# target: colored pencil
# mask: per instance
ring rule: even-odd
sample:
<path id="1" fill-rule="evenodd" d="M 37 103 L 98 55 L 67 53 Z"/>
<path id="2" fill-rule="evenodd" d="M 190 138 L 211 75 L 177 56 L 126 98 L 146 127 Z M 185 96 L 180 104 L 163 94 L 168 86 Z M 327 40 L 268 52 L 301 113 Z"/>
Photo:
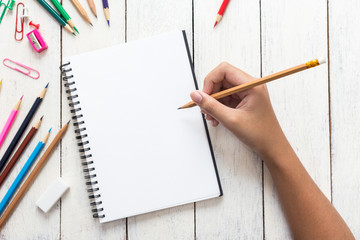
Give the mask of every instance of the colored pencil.
<path id="1" fill-rule="evenodd" d="M 48 83 L 37 98 L 36 99 L 34 103 L 24 120 L 15 136 L 10 144 L 8 148 L 3 156 L 0 161 L 0 172 L 1 172 L 16 146 L 23 134 L 30 122 L 40 105 L 46 93 L 49 83 Z"/>
<path id="2" fill-rule="evenodd" d="M 214 26 L 214 29 L 215 27 L 221 20 L 225 12 L 227 6 L 230 0 L 223 0 L 223 2 L 218 12 Z"/>
<path id="3" fill-rule="evenodd" d="M 3 80 L 3 77 L 0 81 L 0 91 L 1 89 L 2 84 Z"/>
<path id="4" fill-rule="evenodd" d="M 93 26 L 93 24 L 92 24 L 90 19 L 86 11 L 83 7 L 78 0 L 72 0 L 73 3 L 80 14 L 89 24 Z"/>
<path id="5" fill-rule="evenodd" d="M 44 137 L 37 145 L 28 159 L 19 173 L 7 192 L 4 197 L 0 203 L 0 213 L 1 215 L 9 202 L 19 186 L 23 180 L 38 156 L 45 145 L 50 135 L 51 129 L 50 129 L 46 135 Z"/>
<path id="6" fill-rule="evenodd" d="M 96 18 L 97 16 L 97 14 L 95 4 L 93 0 L 88 0 L 88 4 L 89 4 L 91 10 L 95 16 Z"/>
<path id="7" fill-rule="evenodd" d="M 104 12 L 108 25 L 110 26 L 110 14 L 108 0 L 102 0 L 103 4 Z"/>
<path id="8" fill-rule="evenodd" d="M 3 142 L 15 119 L 21 104 L 23 97 L 24 96 L 22 96 L 15 106 L 13 110 L 12 110 L 8 119 L 0 134 L 0 149 L 1 147 Z"/>
<path id="9" fill-rule="evenodd" d="M 9 162 L 6 166 L 4 170 L 1 174 L 0 177 L 0 186 L 1 186 L 13 167 L 29 144 L 38 130 L 41 124 L 43 117 L 41 117 L 39 121 L 33 126 L 15 153 Z"/>
<path id="10" fill-rule="evenodd" d="M 51 1 L 55 7 L 60 13 L 69 25 L 78 33 L 79 33 L 73 21 L 69 15 L 63 7 L 58 0 L 51 0 Z"/>
<path id="11" fill-rule="evenodd" d="M 46 10 L 63 26 L 66 30 L 74 35 L 76 35 L 75 34 L 71 28 L 65 21 L 56 11 L 56 10 L 51 7 L 45 0 L 37 0 L 45 9 Z"/>
<path id="12" fill-rule="evenodd" d="M 315 67 L 326 62 L 326 60 L 324 59 L 316 59 L 311 61 L 310 61 L 288 69 L 270 75 L 253 81 L 248 82 L 244 84 L 237 86 L 212 94 L 211 97 L 218 99 L 240 92 L 244 91 L 249 89 L 266 83 L 295 73 L 314 67 Z M 197 105 L 192 101 L 178 108 L 179 109 L 183 109 L 193 107 Z"/>
<path id="13" fill-rule="evenodd" d="M 44 166 L 46 162 L 65 133 L 69 125 L 70 121 L 67 124 L 62 127 L 43 155 L 37 163 L 25 181 L 22 185 L 17 193 L 11 202 L 3 213 L 3 214 L 0 219 L 0 230 L 7 219 L 11 214 L 13 210 L 31 185 L 41 170 Z"/>

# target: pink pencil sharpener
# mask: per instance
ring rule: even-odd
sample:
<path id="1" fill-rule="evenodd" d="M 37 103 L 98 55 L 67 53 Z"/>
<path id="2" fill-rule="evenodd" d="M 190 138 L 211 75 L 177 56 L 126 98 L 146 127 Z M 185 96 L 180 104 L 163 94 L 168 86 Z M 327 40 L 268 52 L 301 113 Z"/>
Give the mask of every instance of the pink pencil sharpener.
<path id="1" fill-rule="evenodd" d="M 30 42 L 31 45 L 35 51 L 39 53 L 43 51 L 48 48 L 47 44 L 45 42 L 42 37 L 40 33 L 37 29 L 35 29 L 33 30 L 27 34 L 27 37 Z"/>

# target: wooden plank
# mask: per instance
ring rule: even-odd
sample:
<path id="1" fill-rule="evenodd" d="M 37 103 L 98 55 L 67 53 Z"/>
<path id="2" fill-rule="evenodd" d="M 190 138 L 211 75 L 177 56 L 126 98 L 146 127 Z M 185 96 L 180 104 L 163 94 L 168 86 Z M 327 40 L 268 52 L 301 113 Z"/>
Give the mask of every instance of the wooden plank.
<path id="1" fill-rule="evenodd" d="M 151 1 L 141 0 L 137 1 L 127 1 L 127 40 L 130 41 L 146 37 L 176 29 L 186 30 L 187 35 L 190 47 L 192 48 L 192 0 L 176 1 L 167 1 L 155 0 Z M 173 208 L 142 215 L 128 219 L 128 235 L 129 239 L 173 239 L 190 239 L 194 237 L 194 220 L 193 203 L 187 205 Z"/>
<path id="2" fill-rule="evenodd" d="M 339 1 L 333 0 L 329 2 L 329 22 L 330 72 L 331 100 L 332 157 L 333 203 L 352 231 L 356 239 L 360 239 L 360 222 L 359 218 L 360 214 L 359 204 L 360 200 L 360 183 L 359 179 L 360 169 L 360 164 L 359 160 L 360 152 L 359 148 L 360 136 L 358 124 L 360 115 L 360 98 L 359 94 L 360 84 L 358 80 L 360 76 L 357 65 L 360 49 L 359 45 L 360 35 L 358 30 L 360 2 L 355 0 L 349 1 Z"/>
<path id="3" fill-rule="evenodd" d="M 4 185 L 1 186 L 0 195 L 1 200 L 5 194 L 37 144 L 49 129 L 52 127 L 54 132 L 58 130 L 60 121 L 60 113 L 59 109 L 60 103 L 59 80 L 59 72 L 48 69 L 55 69 L 59 63 L 60 45 L 60 31 L 57 23 L 51 20 L 38 3 L 28 0 L 22 1 L 29 10 L 29 14 L 31 18 L 41 23 L 41 27 L 40 31 L 50 47 L 44 52 L 40 54 L 34 51 L 31 47 L 25 35 L 21 42 L 14 41 L 14 33 L 16 10 L 16 5 L 14 5 L 14 10 L 7 13 L 1 24 L 0 33 L 0 42 L 1 62 L 6 57 L 24 64 L 38 70 L 41 75 L 38 80 L 34 80 L 26 76 L 5 67 L 1 63 L 0 72 L 0 78 L 4 78 L 2 89 L 0 91 L 0 127 L 2 128 L 12 108 L 21 95 L 24 94 L 24 99 L 17 117 L 0 152 L 0 156 L 2 156 L 38 95 L 42 90 L 48 81 L 50 83 L 48 92 L 36 114 L 29 125 L 20 141 L 22 140 L 30 129 L 41 116 L 45 115 L 42 125 L 27 149 L 8 177 Z M 51 157 L 46 165 L 22 200 L 17 207 L 1 231 L 0 239 L 59 239 L 60 225 L 60 212 L 58 207 L 53 208 L 47 215 L 36 207 L 35 203 L 42 193 L 46 190 L 50 183 L 59 173 L 60 151 L 56 150 Z M 31 30 L 29 27 L 25 26 L 25 34 Z M 55 135 L 53 132 L 50 137 L 49 143 Z"/>
<path id="4" fill-rule="evenodd" d="M 263 239 L 262 184 L 262 165 L 257 156 L 237 139 L 226 129 L 222 125 L 214 129 L 209 123 L 209 128 L 218 168 L 224 192 L 224 197 L 202 202 L 196 203 L 196 239 Z M 254 76 L 260 77 L 260 14 L 258 1 L 231 1 L 221 22 L 213 29 L 216 15 L 222 1 L 194 1 L 195 5 L 194 20 L 195 70 L 201 89 L 203 84 L 203 80 L 208 73 L 222 61 L 226 61 Z"/>
<path id="5" fill-rule="evenodd" d="M 80 157 L 75 139 L 74 128 L 72 125 L 62 143 L 62 168 L 61 173 L 64 180 L 70 184 L 70 191 L 62 198 L 61 213 L 61 219 L 62 239 L 126 239 L 126 224 L 125 220 L 121 220 L 106 224 L 100 224 L 98 219 L 93 219 L 86 189 L 84 176 L 82 170 Z M 110 21 L 111 27 L 108 27 L 104 14 L 101 1 L 95 1 L 98 18 L 96 19 L 92 14 L 86 1 L 81 1 L 93 23 L 94 27 L 92 27 L 85 22 L 78 13 L 71 1 L 64 1 L 64 6 L 74 21 L 80 33 L 75 37 L 63 30 L 63 39 L 62 50 L 63 56 L 68 56 L 114 45 L 125 42 L 125 1 L 110 1 Z M 62 119 L 63 123 L 67 122 L 71 117 L 66 94 L 63 87 L 62 92 Z"/>
<path id="6" fill-rule="evenodd" d="M 323 65 L 317 68 L 293 75 L 269 84 L 268 87 L 275 112 L 286 135 L 308 172 L 328 198 L 330 198 L 330 165 L 328 99 L 328 83 L 327 66 Z M 262 40 L 262 68 L 264 76 L 305 62 L 312 59 L 327 56 L 327 0 L 317 1 L 295 1 L 278 0 L 274 1 L 264 0 L 261 2 Z M 268 171 L 266 169 L 264 183 L 265 233 L 265 239 L 290 239 L 291 235 L 282 212 L 276 191 Z"/>

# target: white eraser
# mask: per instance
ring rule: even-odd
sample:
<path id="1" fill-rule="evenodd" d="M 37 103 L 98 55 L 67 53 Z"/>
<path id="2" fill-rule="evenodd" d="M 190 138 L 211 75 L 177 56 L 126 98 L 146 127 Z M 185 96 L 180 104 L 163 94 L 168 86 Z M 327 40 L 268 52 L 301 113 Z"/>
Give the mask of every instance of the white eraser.
<path id="1" fill-rule="evenodd" d="M 323 64 L 326 63 L 326 58 L 319 58 L 318 60 L 319 64 Z"/>
<path id="2" fill-rule="evenodd" d="M 36 204 L 42 211 L 46 213 L 61 197 L 67 190 L 70 187 L 60 178 L 58 178 L 45 192 L 38 200 Z"/>

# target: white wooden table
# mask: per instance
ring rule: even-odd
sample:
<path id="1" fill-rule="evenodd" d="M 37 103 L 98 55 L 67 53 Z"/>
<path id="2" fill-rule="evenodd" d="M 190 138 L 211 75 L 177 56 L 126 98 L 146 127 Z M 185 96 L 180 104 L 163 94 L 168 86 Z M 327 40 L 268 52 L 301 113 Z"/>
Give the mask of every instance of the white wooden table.
<path id="1" fill-rule="evenodd" d="M 31 125 L 44 113 L 44 121 L 35 138 L 0 190 L 0 197 L 2 198 L 39 139 L 52 126 L 55 133 L 70 117 L 69 110 L 58 67 L 62 62 L 62 57 L 130 41 L 174 29 L 186 29 L 192 53 L 197 78 L 200 84 L 208 72 L 222 61 L 227 61 L 258 77 L 322 56 L 328 57 L 328 64 L 272 83 L 268 85 L 274 108 L 286 135 L 312 177 L 335 206 L 348 224 L 356 237 L 360 238 L 360 73 L 359 69 L 360 43 L 359 25 L 360 0 L 302 0 L 262 0 L 258 1 L 232 0 L 221 23 L 216 28 L 212 29 L 221 0 L 110 0 L 111 24 L 109 29 L 105 20 L 100 0 L 95 0 L 98 13 L 97 20 L 91 13 L 86 0 L 80 0 L 92 19 L 94 27 L 88 26 L 69 0 L 63 0 L 63 4 L 75 22 L 81 34 L 75 37 L 61 29 L 58 24 L 35 0 L 23 0 L 34 22 L 41 24 L 40 30 L 50 49 L 40 54 L 32 50 L 26 38 L 21 42 L 14 41 L 15 11 L 8 12 L 0 26 L 0 61 L 6 57 L 26 64 L 40 71 L 40 80 L 33 80 L 0 65 L 0 77 L 5 78 L 0 94 L 0 127 L 2 128 L 13 106 L 21 95 L 26 94 L 18 117 L 4 144 L 8 145 L 35 98 L 47 82 L 51 82 L 48 92 Z M 134 217 L 102 225 L 91 216 L 80 160 L 71 126 L 62 142 L 0 233 L 0 239 L 190 239 L 292 239 L 278 200 L 277 194 L 268 171 L 259 158 L 225 129 L 221 126 L 210 130 L 224 193 L 223 197 Z M 35 205 L 36 200 L 59 175 L 72 187 L 49 213 L 43 214 Z M 0 149 L 0 157 L 6 148 Z"/>

